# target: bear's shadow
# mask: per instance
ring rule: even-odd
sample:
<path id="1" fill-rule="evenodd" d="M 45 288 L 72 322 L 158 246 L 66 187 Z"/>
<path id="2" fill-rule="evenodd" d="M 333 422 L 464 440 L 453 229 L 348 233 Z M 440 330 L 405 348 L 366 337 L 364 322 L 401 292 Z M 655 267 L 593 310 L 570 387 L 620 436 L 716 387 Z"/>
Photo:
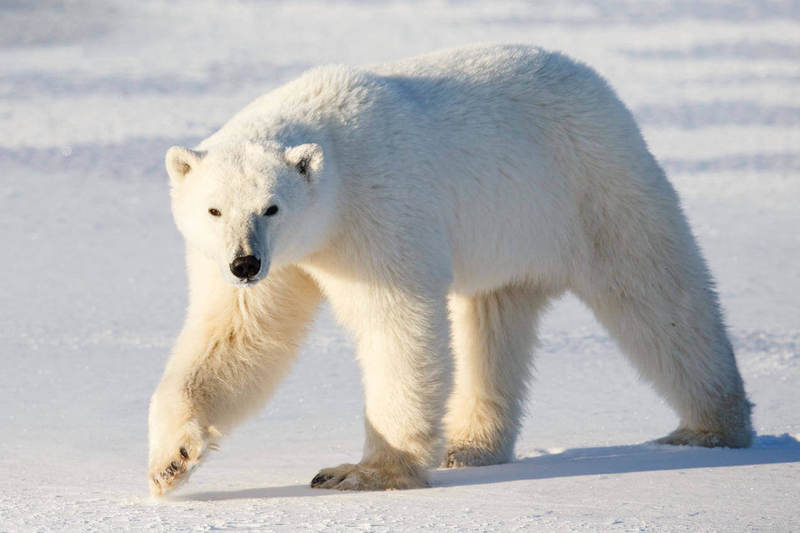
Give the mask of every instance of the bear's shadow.
<path id="1" fill-rule="evenodd" d="M 431 473 L 431 487 L 447 487 L 497 483 L 511 481 L 543 479 L 590 475 L 601 475 L 668 470 L 675 470 L 800 462 L 800 441 L 786 433 L 779 436 L 763 435 L 756 438 L 750 449 L 707 448 L 660 445 L 649 443 L 637 445 L 570 449 L 557 453 L 545 453 L 538 456 L 519 459 L 512 463 L 484 467 L 436 470 Z M 173 497 L 175 501 L 208 501 L 343 495 L 352 493 L 329 490 L 312 489 L 304 484 L 292 486 L 255 488 L 239 490 L 199 492 Z"/>

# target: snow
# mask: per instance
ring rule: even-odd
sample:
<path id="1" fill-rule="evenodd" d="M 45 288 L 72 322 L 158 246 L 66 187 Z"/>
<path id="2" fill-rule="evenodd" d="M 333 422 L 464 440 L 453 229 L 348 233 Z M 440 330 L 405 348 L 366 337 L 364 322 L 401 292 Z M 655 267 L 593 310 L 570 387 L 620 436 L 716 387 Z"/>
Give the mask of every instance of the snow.
<path id="1" fill-rule="evenodd" d="M 451 530 L 788 531 L 800 528 L 800 110 L 800 4 L 793 2 L 677 1 L 405 3 L 221 1 L 138 2 L 79 0 L 71 2 L 14 0 L 0 7 L 0 250 L 0 530 L 323 530 L 338 531 Z M 514 464 L 432 473 L 433 488 L 405 492 L 344 493 L 306 488 L 317 469 L 359 459 L 363 434 L 360 378 L 351 341 L 323 308 L 294 370 L 262 413 L 239 429 L 173 498 L 152 501 L 146 486 L 146 404 L 181 325 L 186 301 L 182 241 L 171 220 L 163 155 L 170 144 L 198 142 L 250 100 L 318 63 L 363 64 L 476 41 L 525 41 L 564 51 L 603 72 L 638 117 L 650 146 L 669 172 L 717 280 L 741 369 L 755 407 L 756 444 L 749 450 L 673 448 L 647 442 L 672 430 L 677 418 L 637 376 L 587 310 L 571 297 L 559 302 L 545 320 L 526 420 Z"/>

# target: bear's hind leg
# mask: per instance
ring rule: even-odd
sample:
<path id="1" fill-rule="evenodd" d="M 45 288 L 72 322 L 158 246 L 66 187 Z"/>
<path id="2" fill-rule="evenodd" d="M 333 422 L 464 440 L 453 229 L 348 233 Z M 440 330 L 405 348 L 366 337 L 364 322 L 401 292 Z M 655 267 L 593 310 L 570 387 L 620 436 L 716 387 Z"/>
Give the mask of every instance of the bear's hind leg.
<path id="1" fill-rule="evenodd" d="M 679 426 L 673 433 L 657 441 L 661 443 L 713 447 L 748 447 L 752 438 L 750 415 L 751 405 L 746 396 L 744 387 L 724 325 L 710 277 L 697 251 L 690 245 L 684 251 L 653 238 L 651 233 L 652 250 L 650 254 L 635 246 L 635 237 L 627 241 L 627 252 L 618 253 L 616 263 L 585 276 L 583 286 L 576 291 L 590 307 L 643 377 L 650 381 L 681 418 Z M 655 251 L 664 251 L 662 257 L 653 257 Z"/>
<path id="2" fill-rule="evenodd" d="M 450 400 L 445 421 L 448 443 L 443 466 L 450 467 L 478 466 L 503 463 L 512 459 L 530 372 L 537 322 L 552 294 L 533 287 L 516 285 L 477 295 L 452 295 L 450 303 L 455 359 L 455 388 Z"/>

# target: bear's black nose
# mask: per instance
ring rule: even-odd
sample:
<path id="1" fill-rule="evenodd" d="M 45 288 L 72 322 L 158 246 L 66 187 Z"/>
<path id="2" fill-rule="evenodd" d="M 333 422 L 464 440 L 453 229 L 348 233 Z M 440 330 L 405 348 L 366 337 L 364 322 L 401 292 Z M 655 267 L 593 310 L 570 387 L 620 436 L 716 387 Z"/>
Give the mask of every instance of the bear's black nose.
<path id="1" fill-rule="evenodd" d="M 235 258 L 230 265 L 230 270 L 237 278 L 244 279 L 250 278 L 259 272 L 261 265 L 261 261 L 253 255 L 249 255 Z"/>

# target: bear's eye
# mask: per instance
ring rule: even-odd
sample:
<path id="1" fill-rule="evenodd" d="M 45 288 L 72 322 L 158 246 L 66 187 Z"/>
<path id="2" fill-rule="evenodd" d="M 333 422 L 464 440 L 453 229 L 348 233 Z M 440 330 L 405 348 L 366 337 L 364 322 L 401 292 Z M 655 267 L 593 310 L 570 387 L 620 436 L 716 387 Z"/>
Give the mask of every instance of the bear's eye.
<path id="1" fill-rule="evenodd" d="M 208 211 L 212 216 L 217 217 L 221 216 L 221 212 L 218 209 L 214 208 L 209 208 Z"/>
<path id="2" fill-rule="evenodd" d="M 305 158 L 301 160 L 296 164 L 296 169 L 298 173 L 304 176 L 307 175 L 308 169 L 308 159 Z"/>
<path id="3" fill-rule="evenodd" d="M 274 215 L 278 212 L 279 209 L 277 205 L 271 205 L 265 210 L 264 215 L 265 216 L 270 217 Z"/>

